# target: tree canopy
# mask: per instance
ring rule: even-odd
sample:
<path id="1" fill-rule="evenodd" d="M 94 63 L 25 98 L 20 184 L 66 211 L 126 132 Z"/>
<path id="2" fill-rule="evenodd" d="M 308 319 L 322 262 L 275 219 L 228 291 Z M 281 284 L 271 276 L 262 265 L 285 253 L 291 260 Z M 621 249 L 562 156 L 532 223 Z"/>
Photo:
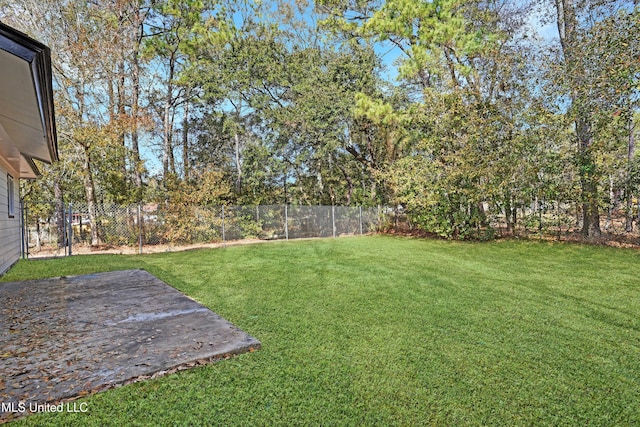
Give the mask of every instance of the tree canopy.
<path id="1" fill-rule="evenodd" d="M 61 162 L 44 168 L 45 179 L 22 185 L 25 199 L 129 203 L 148 201 L 187 203 L 265 204 L 269 203 L 402 206 L 414 224 L 426 231 L 457 238 L 491 237 L 500 223 L 511 233 L 519 223 L 541 227 L 544 214 L 555 211 L 557 224 L 576 227 L 588 238 L 600 235 L 602 215 L 616 211 L 625 216 L 627 232 L 634 229 L 640 183 L 640 167 L 636 150 L 640 79 L 640 7 L 634 1 L 590 0 L 473 1 L 431 0 L 316 0 L 231 1 L 207 0 L 0 0 L 0 18 L 52 47 Z"/>

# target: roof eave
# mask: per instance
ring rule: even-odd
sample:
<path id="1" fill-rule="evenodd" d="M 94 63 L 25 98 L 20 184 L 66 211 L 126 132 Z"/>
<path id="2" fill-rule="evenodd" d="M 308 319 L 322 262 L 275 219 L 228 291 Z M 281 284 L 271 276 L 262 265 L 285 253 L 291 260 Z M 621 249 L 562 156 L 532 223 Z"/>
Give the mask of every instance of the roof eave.
<path id="1" fill-rule="evenodd" d="M 50 159 L 37 159 L 47 163 L 59 160 L 57 138 L 52 80 L 51 51 L 47 46 L 19 31 L 0 22 L 0 48 L 13 54 L 29 62 L 40 109 L 40 114 Z M 29 160 L 30 165 L 35 175 L 39 174 L 38 170 L 33 161 Z M 25 155 L 24 159 L 31 159 Z"/>

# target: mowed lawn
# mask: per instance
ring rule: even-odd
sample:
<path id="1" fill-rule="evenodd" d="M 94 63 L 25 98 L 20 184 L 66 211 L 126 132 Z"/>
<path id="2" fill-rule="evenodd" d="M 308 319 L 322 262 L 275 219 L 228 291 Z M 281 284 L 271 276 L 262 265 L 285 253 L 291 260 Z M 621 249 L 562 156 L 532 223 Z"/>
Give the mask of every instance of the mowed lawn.
<path id="1" fill-rule="evenodd" d="M 35 425 L 358 425 L 598 425 L 640 425 L 640 254 L 637 250 L 542 242 L 503 241 L 490 243 L 463 243 L 380 236 L 346 238 L 283 242 L 142 256 L 78 256 L 65 259 L 19 262 L 2 280 L 15 280 L 133 268 L 143 268 L 199 301 L 263 342 L 263 349 L 212 365 L 114 389 L 84 399 L 90 412 L 83 414 L 49 414 L 30 416 L 19 422 Z"/>

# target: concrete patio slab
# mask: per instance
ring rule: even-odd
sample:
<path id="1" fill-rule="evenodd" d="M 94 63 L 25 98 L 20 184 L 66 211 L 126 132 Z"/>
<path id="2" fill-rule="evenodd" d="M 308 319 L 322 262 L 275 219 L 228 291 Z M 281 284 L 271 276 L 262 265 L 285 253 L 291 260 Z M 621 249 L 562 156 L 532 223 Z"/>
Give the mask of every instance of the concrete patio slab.
<path id="1" fill-rule="evenodd" d="M 0 421 L 20 414 L 32 404 L 56 403 L 77 396 L 192 364 L 204 363 L 259 348 L 260 342 L 211 311 L 143 270 L 129 270 L 89 275 L 7 283 L 0 284 Z"/>

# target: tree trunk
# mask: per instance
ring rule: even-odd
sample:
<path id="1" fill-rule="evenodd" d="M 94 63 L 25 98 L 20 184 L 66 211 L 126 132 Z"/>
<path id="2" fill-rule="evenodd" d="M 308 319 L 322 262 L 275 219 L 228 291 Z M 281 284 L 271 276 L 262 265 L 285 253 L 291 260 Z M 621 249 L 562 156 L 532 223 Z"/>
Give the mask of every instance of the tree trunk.
<path id="1" fill-rule="evenodd" d="M 512 209 L 511 196 L 512 195 L 508 194 L 505 198 L 505 206 L 504 208 L 505 216 L 507 231 L 508 234 L 513 234 L 514 229 L 514 225 L 512 219 Z"/>
<path id="2" fill-rule="evenodd" d="M 140 62 L 140 48 L 142 43 L 143 31 L 143 24 L 145 17 L 138 8 L 135 13 L 135 25 L 136 29 L 135 48 L 132 53 L 132 77 L 132 101 L 131 110 L 132 120 L 131 139 L 133 162 L 132 168 L 135 187 L 135 201 L 140 203 L 142 199 L 142 164 L 140 155 L 138 127 L 139 115 L 140 85 L 140 75 L 141 71 Z"/>
<path id="3" fill-rule="evenodd" d="M 581 233 L 586 238 L 598 238 L 601 234 L 599 208 L 599 198 L 597 186 L 596 167 L 590 151 L 591 139 L 591 130 L 590 125 L 587 120 L 580 117 L 576 121 L 576 127 L 578 136 L 579 148 L 579 162 L 581 189 L 582 215 L 583 222 Z M 585 113 L 577 113 L 581 116 Z"/>
<path id="4" fill-rule="evenodd" d="M 65 212 L 63 196 L 63 191 L 57 178 L 54 182 L 55 211 L 57 233 L 57 237 L 58 247 L 64 247 L 66 243 L 65 220 Z"/>
<path id="5" fill-rule="evenodd" d="M 344 167 L 341 166 L 339 162 L 337 162 L 339 168 L 344 177 L 347 182 L 348 187 L 347 185 L 346 204 L 348 206 L 350 206 L 354 188 L 354 184 L 352 179 Z"/>
<path id="6" fill-rule="evenodd" d="M 631 112 L 629 120 L 629 133 L 628 142 L 627 165 L 627 179 L 625 188 L 626 208 L 625 215 L 626 219 L 625 224 L 625 232 L 633 232 L 633 194 L 634 192 L 632 188 L 633 162 L 635 155 L 635 139 L 634 135 L 635 129 L 635 125 L 633 119 L 633 112 Z"/>
<path id="7" fill-rule="evenodd" d="M 142 198 L 142 164 L 140 155 L 138 127 L 139 113 L 140 83 L 140 68 L 139 59 L 136 52 L 133 58 L 133 62 L 132 83 L 133 87 L 132 96 L 132 108 L 131 112 L 132 116 L 132 129 L 131 137 L 133 161 L 133 168 L 134 180 L 136 191 L 135 198 L 136 202 L 140 202 Z"/>
<path id="8" fill-rule="evenodd" d="M 571 102 L 575 115 L 575 122 L 578 147 L 578 164 L 581 187 L 582 219 L 583 219 L 582 233 L 584 237 L 589 238 L 599 237 L 601 233 L 598 200 L 598 192 L 596 166 L 591 152 L 592 132 L 590 119 L 592 114 L 589 96 L 586 92 L 587 87 L 585 65 L 582 61 L 581 48 L 578 33 L 578 24 L 576 0 L 555 0 L 557 12 L 557 26 L 564 58 L 565 73 L 569 76 Z"/>
<path id="9" fill-rule="evenodd" d="M 122 179 L 126 182 L 127 173 L 126 160 L 126 150 L 124 149 L 126 145 L 126 135 L 124 121 L 126 114 L 126 99 L 125 86 L 126 84 L 124 52 L 121 51 L 121 57 L 118 63 L 117 74 L 118 72 L 117 89 L 117 121 L 118 121 L 117 125 L 119 129 L 118 134 L 118 141 L 122 148 L 122 154 L 118 159 L 118 166 L 122 175 Z"/>
<path id="10" fill-rule="evenodd" d="M 173 106 L 171 109 L 169 130 L 170 129 L 168 157 L 169 155 L 169 172 L 175 176 L 177 176 L 176 169 L 174 151 L 173 136 L 173 132 L 176 112 Z"/>
<path id="11" fill-rule="evenodd" d="M 189 179 L 189 138 L 188 140 L 189 124 L 188 120 L 189 114 L 189 101 L 187 100 L 184 107 L 182 143 L 183 147 L 183 151 L 182 155 L 183 157 L 183 161 L 184 179 L 187 180 Z"/>
<path id="12" fill-rule="evenodd" d="M 83 183 L 91 228 L 91 246 L 96 246 L 100 244 L 98 229 L 98 223 L 96 203 L 95 189 L 92 172 L 92 161 L 89 149 L 89 146 L 83 145 Z"/>
<path id="13" fill-rule="evenodd" d="M 167 99 L 165 101 L 163 122 L 164 126 L 163 135 L 163 155 L 162 159 L 163 171 L 163 176 L 166 178 L 169 174 L 169 153 L 171 149 L 171 140 L 170 117 L 170 95 L 167 95 Z M 168 92 L 171 86 L 169 83 L 168 88 Z"/>
<path id="14" fill-rule="evenodd" d="M 171 138 L 172 136 L 172 117 L 171 110 L 173 106 L 173 81 L 175 69 L 175 59 L 173 54 L 169 60 L 166 98 L 164 104 L 164 112 L 163 123 L 164 127 L 163 134 L 163 156 L 162 160 L 163 168 L 163 175 L 165 178 L 169 175 L 170 167 L 170 160 L 173 156 L 172 149 L 173 151 Z"/>
<path id="15" fill-rule="evenodd" d="M 615 197 L 616 197 L 614 189 L 613 177 L 609 174 L 609 203 L 608 203 L 606 219 L 604 228 L 606 232 L 613 227 L 613 212 L 615 208 Z"/>
<path id="16" fill-rule="evenodd" d="M 236 131 L 234 134 L 235 150 L 235 160 L 237 172 L 236 183 L 235 182 L 236 189 L 236 193 L 239 195 L 241 191 L 242 183 L 242 167 L 240 153 L 240 139 L 239 135 Z"/>

